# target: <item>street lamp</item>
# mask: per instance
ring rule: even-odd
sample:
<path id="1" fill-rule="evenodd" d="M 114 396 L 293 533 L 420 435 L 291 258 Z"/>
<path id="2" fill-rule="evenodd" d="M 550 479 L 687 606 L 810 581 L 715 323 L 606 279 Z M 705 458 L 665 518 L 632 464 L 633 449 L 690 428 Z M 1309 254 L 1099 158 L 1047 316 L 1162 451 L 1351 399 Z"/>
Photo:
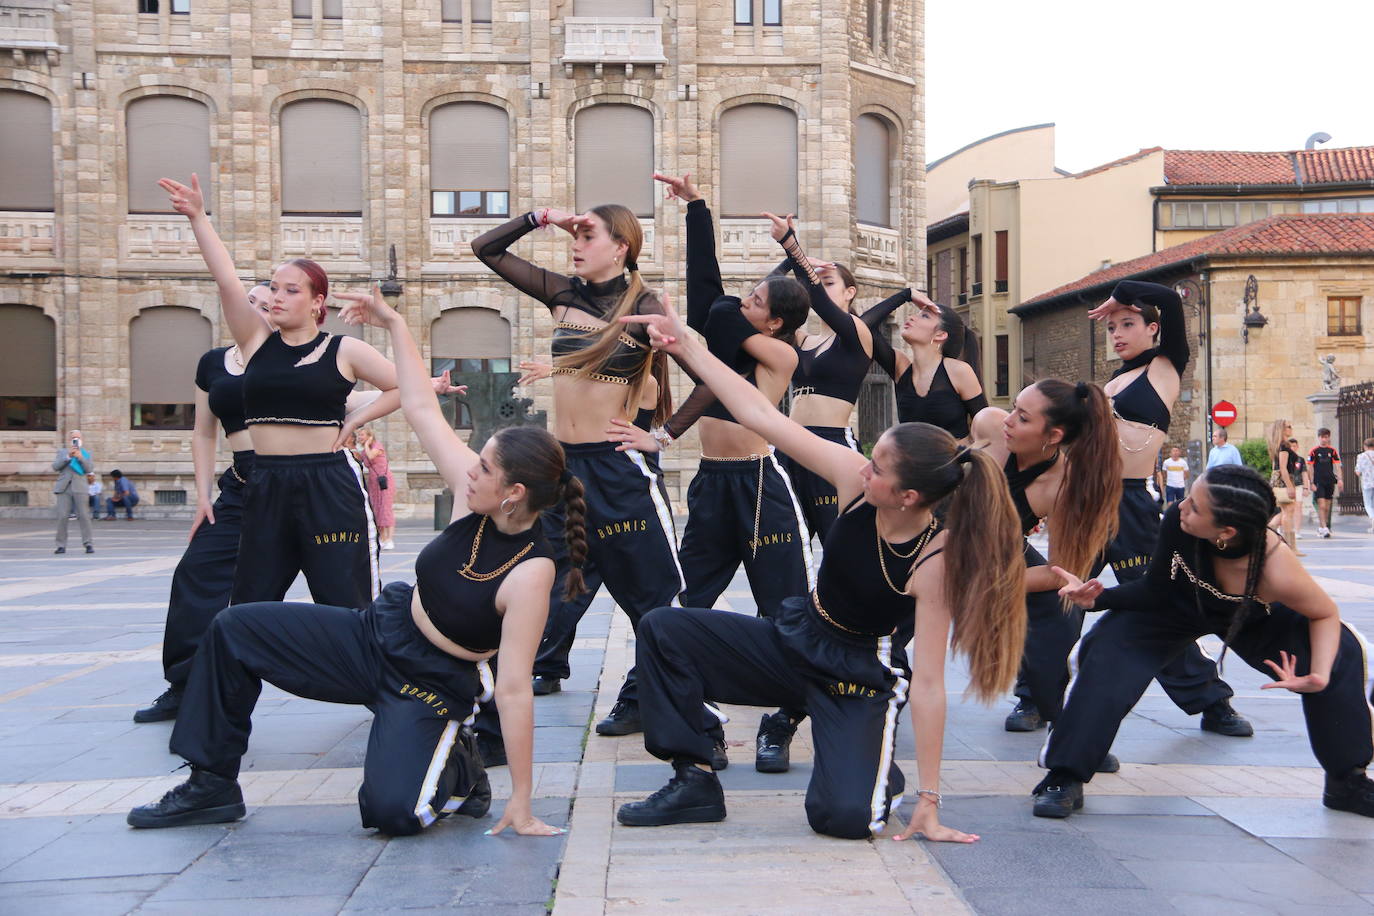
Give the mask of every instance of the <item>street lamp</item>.
<path id="1" fill-rule="evenodd" d="M 391 244 L 389 251 L 389 272 L 386 278 L 381 282 L 380 287 L 381 294 L 391 307 L 396 308 L 397 302 L 403 291 L 403 285 L 397 275 L 397 261 L 395 245 Z"/>
<path id="2" fill-rule="evenodd" d="M 1267 325 L 1268 319 L 1262 315 L 1257 301 L 1258 285 L 1254 275 L 1249 275 L 1246 280 L 1242 303 L 1243 307 L 1242 330 L 1243 343 L 1247 345 L 1251 329 L 1257 330 L 1261 329 Z"/>

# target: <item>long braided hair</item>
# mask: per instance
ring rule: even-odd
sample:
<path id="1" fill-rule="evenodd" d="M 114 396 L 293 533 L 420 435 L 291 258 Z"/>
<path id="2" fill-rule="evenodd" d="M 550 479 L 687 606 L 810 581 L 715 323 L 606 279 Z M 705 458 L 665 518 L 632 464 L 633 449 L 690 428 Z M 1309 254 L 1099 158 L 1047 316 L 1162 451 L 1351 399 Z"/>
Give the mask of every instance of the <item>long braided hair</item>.
<path id="1" fill-rule="evenodd" d="M 1206 471 L 1202 478 L 1206 481 L 1215 525 L 1233 527 L 1237 533 L 1232 545 L 1247 550 L 1248 560 L 1242 602 L 1236 607 L 1223 638 L 1223 648 L 1219 666 L 1231 641 L 1251 614 L 1261 606 L 1256 594 L 1265 566 L 1268 543 L 1269 521 L 1277 512 L 1273 491 L 1267 480 L 1252 468 L 1244 465 L 1219 465 Z M 1203 539 L 1197 539 L 1194 552 L 1194 569 L 1201 569 L 1202 552 L 1206 547 Z M 1199 616 L 1204 616 L 1199 591 L 1195 588 L 1194 595 Z"/>

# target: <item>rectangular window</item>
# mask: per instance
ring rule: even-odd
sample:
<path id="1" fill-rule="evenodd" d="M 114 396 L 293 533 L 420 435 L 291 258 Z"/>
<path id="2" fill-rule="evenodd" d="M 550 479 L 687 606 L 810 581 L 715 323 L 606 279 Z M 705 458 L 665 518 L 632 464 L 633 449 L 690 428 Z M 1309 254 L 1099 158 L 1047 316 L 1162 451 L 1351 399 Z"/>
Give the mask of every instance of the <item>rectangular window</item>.
<path id="1" fill-rule="evenodd" d="M 138 12 L 141 14 L 156 14 L 159 9 L 158 0 L 138 0 Z"/>
<path id="2" fill-rule="evenodd" d="M 1009 257 L 1008 238 L 1009 232 L 1005 230 L 995 231 L 995 292 L 1006 292 L 1008 288 L 1009 268 Z"/>
<path id="3" fill-rule="evenodd" d="M 958 284 L 957 291 L 959 304 L 965 304 L 967 299 L 968 283 L 968 250 L 966 246 L 958 248 Z"/>
<path id="4" fill-rule="evenodd" d="M 445 22 L 462 22 L 462 0 L 441 0 L 441 19 Z"/>
<path id="5" fill-rule="evenodd" d="M 28 506 L 28 495 L 27 491 L 4 491 L 0 493 L 0 506 L 11 507 L 24 507 Z"/>
<path id="6" fill-rule="evenodd" d="M 753 25 L 753 0 L 735 0 L 735 25 Z"/>
<path id="7" fill-rule="evenodd" d="M 1009 339 L 1007 335 L 999 334 L 995 338 L 996 357 L 995 397 L 1007 397 L 1009 393 Z"/>
<path id="8" fill-rule="evenodd" d="M 190 10 L 190 0 L 171 0 L 170 12 L 175 15 L 182 15 L 189 14 Z"/>
<path id="9" fill-rule="evenodd" d="M 983 274 L 983 239 L 981 234 L 972 237 L 973 277 L 973 284 L 971 288 L 971 295 L 977 296 L 982 294 Z"/>
<path id="10" fill-rule="evenodd" d="M 343 14 L 342 8 L 343 4 L 343 0 L 323 0 L 322 5 L 322 19 L 343 19 Z"/>
<path id="11" fill-rule="evenodd" d="M 1328 336 L 1357 336 L 1361 334 L 1360 311 L 1361 297 L 1328 297 L 1327 304 L 1328 323 L 1327 330 Z"/>
<path id="12" fill-rule="evenodd" d="M 953 251 L 946 249 L 939 252 L 936 257 L 936 285 L 934 295 L 935 302 L 946 305 L 950 302 L 952 292 L 952 269 Z"/>
<path id="13" fill-rule="evenodd" d="M 187 491 L 183 489 L 176 490 L 154 490 L 154 505 L 165 506 L 182 506 L 187 505 Z"/>
<path id="14" fill-rule="evenodd" d="M 935 287 L 935 272 L 934 261 L 928 257 L 927 262 L 926 290 L 927 295 L 932 295 Z"/>
<path id="15" fill-rule="evenodd" d="M 763 0 L 763 25 L 768 26 L 781 26 L 781 0 Z"/>
<path id="16" fill-rule="evenodd" d="M 299 19 L 313 19 L 312 0 L 292 0 L 292 17 Z"/>
<path id="17" fill-rule="evenodd" d="M 52 396 L 0 396 L 0 429 L 9 430 L 56 430 L 56 398 Z"/>
<path id="18" fill-rule="evenodd" d="M 131 407 L 131 429 L 142 429 L 190 430 L 194 426 L 194 404 L 149 404 L 133 403 Z"/>
<path id="19" fill-rule="evenodd" d="M 463 191 L 437 190 L 432 192 L 432 216 L 460 216 L 464 217 L 509 216 L 509 194 L 505 191 Z"/>

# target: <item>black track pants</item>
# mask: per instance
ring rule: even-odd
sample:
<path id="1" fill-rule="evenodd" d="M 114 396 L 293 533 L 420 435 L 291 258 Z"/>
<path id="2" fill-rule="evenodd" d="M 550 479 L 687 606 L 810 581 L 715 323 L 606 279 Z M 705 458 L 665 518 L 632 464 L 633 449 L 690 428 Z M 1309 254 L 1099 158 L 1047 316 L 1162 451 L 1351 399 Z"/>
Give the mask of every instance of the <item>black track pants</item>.
<path id="1" fill-rule="evenodd" d="M 198 767 L 235 779 L 248 744 L 252 713 L 264 680 L 300 697 L 369 707 L 375 715 L 369 738 L 359 803 L 363 825 L 394 835 L 414 834 L 459 805 L 482 771 L 459 732 L 472 717 L 478 700 L 490 696 L 492 685 L 488 664 L 459 660 L 434 647 L 414 626 L 410 608 L 413 585 L 393 582 L 365 611 L 301 603 L 265 602 L 230 607 L 214 618 L 193 666 L 171 740 L 171 750 Z"/>
<path id="2" fill-rule="evenodd" d="M 704 700 L 745 705 L 808 709 L 812 724 L 814 764 L 805 804 L 808 821 L 817 833 L 860 840 L 882 830 L 906 783 L 893 759 L 898 716 L 906 698 L 909 676 L 890 638 L 847 641 L 816 617 L 807 598 L 789 598 L 773 620 L 695 608 L 661 608 L 642 620 L 637 646 L 645 745 L 659 759 L 710 763 L 713 747 L 700 711 Z"/>
<path id="3" fill-rule="evenodd" d="M 219 478 L 219 494 L 213 505 L 214 525 L 204 520 L 193 535 L 173 575 L 163 641 L 163 666 L 165 679 L 175 687 L 183 686 L 190 672 L 191 664 L 203 636 L 213 617 L 230 604 L 239 547 L 245 496 L 253 465 L 253 451 L 234 452 L 233 464 Z"/>
<path id="4" fill-rule="evenodd" d="M 281 600 L 299 572 L 304 574 L 315 603 L 365 609 L 379 591 L 379 558 L 375 524 L 357 464 L 348 452 L 300 455 L 257 455 L 245 505 L 239 557 L 234 579 L 233 604 Z"/>
<path id="5" fill-rule="evenodd" d="M 533 675 L 566 680 L 571 674 L 569 657 L 577 634 L 577 628 L 602 584 L 599 571 L 589 570 L 584 572 L 584 581 L 588 591 L 576 598 L 568 600 L 560 600 L 553 604 L 533 667 Z M 561 584 L 555 595 L 561 598 L 562 590 Z M 556 621 L 552 613 L 555 609 L 559 616 Z"/>
<path id="6" fill-rule="evenodd" d="M 1058 604 L 1057 593 L 1027 596 L 1030 618 L 1022 669 L 1014 692 L 1018 697 L 1035 701 L 1045 719 L 1052 719 L 1062 705 L 1063 688 L 1069 681 L 1069 654 L 1082 632 L 1083 612 L 1050 614 L 1050 597 Z M 1110 564 L 1119 582 L 1129 582 L 1144 576 L 1157 539 L 1160 519 L 1158 508 L 1141 479 L 1124 480 L 1118 533 L 1097 563 L 1093 576 Z M 1214 661 L 1195 643 L 1169 659 L 1156 676 L 1163 690 L 1180 709 L 1191 715 L 1233 696 L 1233 690 L 1221 679 Z M 1028 565 L 1042 565 L 1043 557 L 1038 564 L 1028 554 Z"/>
<path id="7" fill-rule="evenodd" d="M 1041 762 L 1053 773 L 1067 774 L 1082 782 L 1089 781 L 1114 740 L 1121 721 L 1139 699 L 1156 671 L 1207 632 L 1221 634 L 1230 621 L 1206 619 L 1162 606 L 1155 612 L 1112 610 L 1082 638 L 1077 650 L 1077 673 L 1069 688 L 1063 712 L 1051 731 Z M 1371 708 L 1365 694 L 1367 673 L 1364 642 L 1350 626 L 1344 624 L 1330 682 L 1324 691 L 1301 695 L 1312 750 L 1326 772 L 1340 776 L 1370 763 L 1374 740 L 1371 730 Z M 1230 652 L 1272 679 L 1273 673 L 1263 661 L 1279 661 L 1281 650 L 1296 656 L 1298 673 L 1310 671 L 1311 653 L 1308 620 L 1285 606 L 1274 604 L 1269 614 L 1254 613 L 1230 644 Z"/>
<path id="8" fill-rule="evenodd" d="M 743 562 L 760 617 L 774 616 L 784 599 L 808 594 L 815 584 L 809 534 L 790 482 L 775 457 L 769 456 L 734 459 L 703 459 L 688 489 L 688 518 L 680 558 L 686 582 L 681 601 L 686 607 L 711 607 L 728 586 L 739 566 Z"/>
<path id="9" fill-rule="evenodd" d="M 780 451 L 775 455 L 789 477 L 803 513 L 809 532 L 823 542 L 838 514 L 837 494 L 833 485 Z M 861 452 L 859 444 L 849 427 L 807 426 L 808 430 L 826 440 L 847 446 L 857 452 Z"/>

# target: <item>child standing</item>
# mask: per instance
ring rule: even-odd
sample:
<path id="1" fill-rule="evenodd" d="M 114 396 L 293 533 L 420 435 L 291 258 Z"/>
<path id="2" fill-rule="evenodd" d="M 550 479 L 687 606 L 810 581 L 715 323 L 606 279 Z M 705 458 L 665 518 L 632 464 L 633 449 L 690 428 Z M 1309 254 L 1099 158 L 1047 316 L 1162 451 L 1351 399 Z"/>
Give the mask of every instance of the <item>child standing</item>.
<path id="1" fill-rule="evenodd" d="M 1330 538 L 1330 522 L 1332 499 L 1341 493 L 1341 483 L 1339 471 L 1340 457 L 1336 449 L 1331 446 L 1331 430 L 1324 427 L 1318 430 L 1318 445 L 1310 451 L 1308 462 L 1311 473 L 1311 483 L 1317 500 L 1318 512 L 1318 534 L 1324 538 Z"/>
<path id="2" fill-rule="evenodd" d="M 103 485 L 97 476 L 93 472 L 87 473 L 88 491 L 88 502 L 92 518 L 98 517 L 100 506 L 100 496 L 103 491 Z M 1373 476 L 1370 482 L 1374 482 Z"/>

